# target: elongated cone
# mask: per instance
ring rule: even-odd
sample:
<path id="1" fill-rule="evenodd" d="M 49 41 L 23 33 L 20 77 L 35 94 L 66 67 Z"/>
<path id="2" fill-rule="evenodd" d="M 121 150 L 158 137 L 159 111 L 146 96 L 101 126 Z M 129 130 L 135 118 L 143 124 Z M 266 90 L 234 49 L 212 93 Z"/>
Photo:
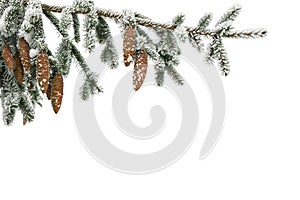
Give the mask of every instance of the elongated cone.
<path id="1" fill-rule="evenodd" d="M 15 65 L 14 74 L 17 80 L 19 85 L 23 85 L 23 80 L 24 76 L 23 67 L 21 63 L 20 57 L 17 55 L 14 56 L 16 67 Z"/>
<path id="2" fill-rule="evenodd" d="M 21 62 L 25 72 L 29 72 L 31 69 L 30 53 L 30 49 L 29 45 L 25 39 L 24 38 L 20 38 L 19 41 L 19 47 Z"/>
<path id="3" fill-rule="evenodd" d="M 63 78 L 61 74 L 56 74 L 54 77 L 52 85 L 51 96 L 51 102 L 54 112 L 57 114 L 61 106 L 63 97 L 63 86 L 64 86 L 63 82 Z"/>
<path id="4" fill-rule="evenodd" d="M 50 66 L 48 56 L 46 52 L 42 51 L 41 51 L 38 56 L 37 61 L 37 77 L 40 88 L 43 93 L 46 93 L 48 88 L 49 81 L 50 75 Z"/>
<path id="5" fill-rule="evenodd" d="M 3 48 L 2 55 L 4 61 L 8 68 L 13 71 L 15 68 L 15 62 L 14 57 L 12 53 L 11 49 L 9 45 L 5 44 Z"/>
<path id="6" fill-rule="evenodd" d="M 147 71 L 148 65 L 148 61 L 147 54 L 145 50 L 139 50 L 137 53 L 136 61 L 135 61 L 133 77 L 133 82 L 134 88 L 136 91 L 139 90 L 143 83 L 145 79 Z"/>
<path id="7" fill-rule="evenodd" d="M 124 62 L 126 67 L 130 65 L 133 60 L 133 57 L 135 53 L 136 39 L 136 33 L 135 26 L 130 26 L 126 28 L 125 28 L 124 32 L 123 45 L 123 50 Z"/>

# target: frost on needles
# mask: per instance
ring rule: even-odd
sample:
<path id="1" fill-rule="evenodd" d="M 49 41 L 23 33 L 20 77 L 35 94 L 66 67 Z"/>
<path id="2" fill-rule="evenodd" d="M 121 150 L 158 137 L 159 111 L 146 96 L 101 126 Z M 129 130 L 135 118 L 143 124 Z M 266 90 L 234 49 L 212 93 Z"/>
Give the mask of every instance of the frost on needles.
<path id="1" fill-rule="evenodd" d="M 4 125 L 12 125 L 17 111 L 21 111 L 24 125 L 34 120 L 36 105 L 42 106 L 41 101 L 46 98 L 51 101 L 54 112 L 57 113 L 62 105 L 64 80 L 68 75 L 73 62 L 75 62 L 78 69 L 84 80 L 80 90 L 81 98 L 86 101 L 91 95 L 103 92 L 102 87 L 98 85 L 98 75 L 91 70 L 78 48 L 78 43 L 82 41 L 84 49 L 91 53 L 99 45 L 105 46 L 100 56 L 102 62 L 112 69 L 118 68 L 119 57 L 115 48 L 108 21 L 119 24 L 123 39 L 123 57 L 125 66 L 133 65 L 133 89 L 137 91 L 142 85 L 146 75 L 149 61 L 154 62 L 155 80 L 158 86 L 163 86 L 165 75 L 169 76 L 178 85 L 184 84 L 183 79 L 176 69 L 179 64 L 181 52 L 179 43 L 189 42 L 200 52 L 205 54 L 207 62 L 218 64 L 221 74 L 227 76 L 230 71 L 230 66 L 223 40 L 227 38 L 242 38 L 249 39 L 265 37 L 268 31 L 261 29 L 235 30 L 233 23 L 241 11 L 241 7 L 237 5 L 229 9 L 213 26 L 211 13 L 203 15 L 196 27 L 184 26 L 185 14 L 178 14 L 170 22 L 164 23 L 155 22 L 142 14 L 128 10 L 120 12 L 96 8 L 92 0 L 75 0 L 71 6 L 55 6 L 43 4 L 38 0 L 0 0 L 0 49 L 1 53 L 0 60 L 0 91 L 3 119 Z M 50 21 L 60 36 L 57 41 L 58 47 L 52 51 L 48 47 L 43 24 L 43 16 Z M 148 33 L 149 29 L 155 33 L 157 38 L 152 38 Z M 83 16 L 82 20 L 79 15 Z"/>

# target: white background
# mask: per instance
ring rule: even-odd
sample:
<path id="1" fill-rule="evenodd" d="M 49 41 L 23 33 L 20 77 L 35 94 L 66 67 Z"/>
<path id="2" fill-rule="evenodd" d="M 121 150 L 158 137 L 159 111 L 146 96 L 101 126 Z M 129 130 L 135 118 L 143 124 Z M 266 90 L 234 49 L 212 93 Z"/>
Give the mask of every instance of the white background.
<path id="1" fill-rule="evenodd" d="M 223 78 L 227 101 L 227 115 L 222 137 L 215 149 L 205 160 L 198 160 L 203 135 L 199 135 L 189 151 L 180 160 L 170 167 L 157 173 L 146 175 L 130 175 L 118 173 L 103 166 L 93 159 L 82 146 L 74 125 L 72 107 L 73 90 L 77 73 L 74 66 L 69 78 L 65 82 L 64 104 L 58 115 L 54 115 L 49 102 L 45 101 L 43 108 L 37 109 L 36 120 L 23 128 L 20 114 L 11 128 L 0 124 L 0 199 L 7 200 L 28 199 L 32 200 L 43 199 L 129 199 L 133 200 L 174 199 L 187 199 L 191 200 L 202 199 L 229 199 L 233 200 L 248 199 L 299 199 L 300 171 L 299 157 L 300 151 L 300 130 L 299 126 L 300 106 L 300 90 L 299 44 L 299 8 L 295 0 L 277 1 L 245 0 L 233 1 L 201 0 L 169 1 L 153 0 L 149 1 L 117 0 L 96 2 L 96 6 L 118 10 L 125 8 L 132 9 L 149 16 L 158 21 L 167 21 L 180 11 L 187 14 L 186 25 L 194 25 L 205 12 L 213 12 L 216 18 L 237 2 L 243 6 L 243 11 L 236 22 L 236 28 L 266 27 L 269 33 L 267 38 L 256 40 L 226 40 L 225 44 L 231 61 L 232 71 L 229 77 Z M 45 22 L 48 40 L 53 48 L 58 44 L 57 33 Z M 50 4 L 71 4 L 71 1 L 52 0 Z M 116 28 L 113 33 L 119 34 Z"/>

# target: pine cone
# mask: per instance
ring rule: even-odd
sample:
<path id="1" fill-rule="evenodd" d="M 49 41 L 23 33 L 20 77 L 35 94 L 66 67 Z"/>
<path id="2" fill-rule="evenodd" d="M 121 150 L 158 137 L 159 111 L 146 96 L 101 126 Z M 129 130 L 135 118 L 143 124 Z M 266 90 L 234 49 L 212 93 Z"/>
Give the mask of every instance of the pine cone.
<path id="1" fill-rule="evenodd" d="M 37 61 L 37 74 L 38 82 L 42 92 L 45 93 L 46 93 L 48 89 L 48 85 L 50 76 L 50 66 L 48 56 L 46 52 L 42 51 L 41 51 L 38 56 Z"/>
<path id="2" fill-rule="evenodd" d="M 23 67 L 21 63 L 20 57 L 17 55 L 15 55 L 14 58 L 16 66 L 15 65 L 14 73 L 19 85 L 22 85 L 23 84 L 23 80 L 24 76 Z"/>
<path id="3" fill-rule="evenodd" d="M 19 47 L 21 62 L 24 68 L 25 73 L 26 72 L 29 72 L 31 69 L 30 52 L 29 44 L 27 42 L 24 38 L 20 38 L 19 41 Z"/>
<path id="4" fill-rule="evenodd" d="M 23 117 L 23 125 L 24 127 L 27 123 L 27 119 Z"/>
<path id="5" fill-rule="evenodd" d="M 135 26 L 130 26 L 124 29 L 123 47 L 124 61 L 126 67 L 130 65 L 133 59 L 133 57 L 135 53 L 136 37 L 136 33 Z"/>
<path id="6" fill-rule="evenodd" d="M 136 61 L 135 61 L 133 77 L 133 82 L 134 88 L 136 91 L 139 90 L 143 83 L 145 79 L 147 71 L 148 64 L 148 60 L 146 51 L 144 50 L 139 50 L 137 53 Z"/>
<path id="7" fill-rule="evenodd" d="M 63 97 L 63 78 L 61 74 L 56 74 L 54 77 L 52 85 L 51 96 L 51 102 L 54 112 L 57 114 L 61 106 Z"/>
<path id="8" fill-rule="evenodd" d="M 15 62 L 11 49 L 9 45 L 5 44 L 3 48 L 2 55 L 3 58 L 5 63 L 9 68 L 9 69 L 13 71 L 15 68 Z"/>

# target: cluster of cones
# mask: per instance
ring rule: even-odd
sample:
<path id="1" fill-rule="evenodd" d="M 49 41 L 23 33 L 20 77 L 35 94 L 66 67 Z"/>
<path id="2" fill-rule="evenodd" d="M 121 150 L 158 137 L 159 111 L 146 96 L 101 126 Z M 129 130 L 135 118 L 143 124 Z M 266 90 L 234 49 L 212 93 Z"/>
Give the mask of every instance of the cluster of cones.
<path id="1" fill-rule="evenodd" d="M 56 73 L 50 82 L 50 65 L 48 55 L 45 51 L 40 51 L 36 60 L 36 72 L 38 84 L 40 89 L 42 93 L 46 94 L 48 99 L 51 100 L 52 107 L 55 113 L 58 113 L 62 103 L 63 93 L 63 79 L 62 74 Z M 8 44 L 4 44 L 2 54 L 3 59 L 6 65 L 14 74 L 19 86 L 23 86 L 31 88 L 35 87 L 30 83 L 26 83 L 25 78 L 25 74 L 31 73 L 32 68 L 31 64 L 30 53 L 30 48 L 28 42 L 24 38 L 20 38 L 18 44 L 18 49 L 14 56 Z M 24 120 L 23 123 L 26 124 L 27 120 Z"/>

